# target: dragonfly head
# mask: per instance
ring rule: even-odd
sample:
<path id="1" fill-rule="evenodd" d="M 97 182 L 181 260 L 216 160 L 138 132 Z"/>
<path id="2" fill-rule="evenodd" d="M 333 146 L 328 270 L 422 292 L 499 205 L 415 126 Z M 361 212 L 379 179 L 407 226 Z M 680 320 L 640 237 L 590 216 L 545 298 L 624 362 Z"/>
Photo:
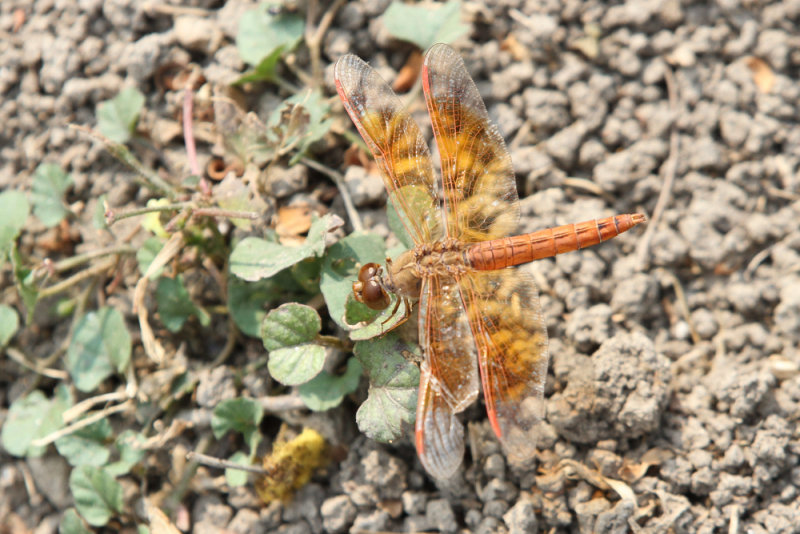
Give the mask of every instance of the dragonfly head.
<path id="1" fill-rule="evenodd" d="M 357 281 L 353 283 L 353 290 L 356 300 L 363 303 L 373 310 L 382 310 L 388 307 L 391 300 L 382 283 L 381 277 L 382 267 L 376 263 L 367 263 L 361 267 Z"/>

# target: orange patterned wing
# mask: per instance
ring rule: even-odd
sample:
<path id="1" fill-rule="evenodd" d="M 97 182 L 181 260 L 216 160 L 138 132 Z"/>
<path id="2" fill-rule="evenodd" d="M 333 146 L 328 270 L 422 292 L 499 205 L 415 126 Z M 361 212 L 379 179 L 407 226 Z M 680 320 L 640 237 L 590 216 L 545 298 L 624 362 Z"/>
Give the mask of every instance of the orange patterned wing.
<path id="1" fill-rule="evenodd" d="M 441 217 L 430 151 L 417 125 L 390 87 L 369 65 L 354 55 L 346 55 L 338 60 L 334 68 L 334 76 L 337 89 L 345 108 L 373 155 L 383 175 L 385 186 L 395 207 L 409 234 L 417 244 L 434 241 L 441 236 Z"/>
<path id="2" fill-rule="evenodd" d="M 534 282 L 528 274 L 518 269 L 504 269 L 493 271 L 472 272 L 460 280 L 478 350 L 484 396 L 491 425 L 511 460 L 522 461 L 529 459 L 535 453 L 536 429 L 544 414 L 544 390 L 548 361 L 546 328 L 542 315 Z"/>
<path id="3" fill-rule="evenodd" d="M 427 363 L 423 362 L 420 367 L 421 372 L 415 428 L 415 439 L 418 455 L 426 471 L 437 479 L 449 479 L 459 466 L 463 458 L 464 448 L 463 428 L 450 407 L 439 392 L 440 387 L 432 376 Z"/>
<path id="4" fill-rule="evenodd" d="M 491 123 L 484 103 L 460 56 L 447 45 L 437 44 L 426 53 L 423 69 L 423 87 L 441 160 L 446 226 L 446 236 L 466 242 L 484 241 L 508 235 L 517 228 L 519 216 L 519 204 L 510 156 L 496 126 Z"/>
<path id="5" fill-rule="evenodd" d="M 433 276 L 423 278 L 418 310 L 419 338 L 425 362 L 435 383 L 438 394 L 443 398 L 454 413 L 459 413 L 476 400 L 479 392 L 479 377 L 476 348 L 459 286 L 455 279 L 445 276 Z"/>

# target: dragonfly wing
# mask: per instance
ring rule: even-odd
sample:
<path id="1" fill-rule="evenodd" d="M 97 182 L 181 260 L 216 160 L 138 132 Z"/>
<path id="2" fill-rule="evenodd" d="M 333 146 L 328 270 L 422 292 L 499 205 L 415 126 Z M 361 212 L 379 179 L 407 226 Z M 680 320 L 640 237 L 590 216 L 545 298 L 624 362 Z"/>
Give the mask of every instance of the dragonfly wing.
<path id="1" fill-rule="evenodd" d="M 423 277 L 419 307 L 419 341 L 424 354 L 424 359 L 438 393 L 447 403 L 453 413 L 459 413 L 476 400 L 479 392 L 479 374 L 477 362 L 477 350 L 458 283 L 454 278 L 442 276 Z"/>
<path id="2" fill-rule="evenodd" d="M 518 462 L 529 459 L 535 452 L 537 427 L 544 415 L 544 390 L 548 361 L 546 326 L 543 319 L 534 282 L 528 274 L 518 269 L 474 272 L 460 279 L 478 349 L 480 371 L 487 410 L 492 427 L 510 458 Z"/>
<path id="3" fill-rule="evenodd" d="M 334 68 L 334 76 L 337 89 L 345 108 L 371 152 L 381 170 L 386 189 L 409 234 L 417 244 L 433 241 L 441 236 L 441 217 L 430 151 L 416 123 L 387 83 L 364 61 L 353 55 L 346 55 L 338 60 Z"/>
<path id="4" fill-rule="evenodd" d="M 451 477 L 461 463 L 464 452 L 464 444 L 463 427 L 444 398 L 440 393 L 440 386 L 432 375 L 426 361 L 421 364 L 421 372 L 415 428 L 415 439 L 418 455 L 426 471 L 434 477 L 440 479 L 446 479 Z"/>
<path id="5" fill-rule="evenodd" d="M 517 228 L 519 216 L 519 205 L 515 179 L 509 154 L 497 127 L 490 121 L 485 105 L 460 55 L 447 45 L 437 44 L 426 53 L 423 69 L 423 88 L 441 160 L 446 228 L 446 235 L 469 243 L 489 240 L 508 235 Z"/>

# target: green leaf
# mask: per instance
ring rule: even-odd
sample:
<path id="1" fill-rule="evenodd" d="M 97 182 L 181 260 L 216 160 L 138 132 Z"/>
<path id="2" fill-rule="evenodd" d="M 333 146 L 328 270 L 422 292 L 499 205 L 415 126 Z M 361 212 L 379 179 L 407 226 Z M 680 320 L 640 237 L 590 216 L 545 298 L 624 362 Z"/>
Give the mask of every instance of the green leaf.
<path id="1" fill-rule="evenodd" d="M 281 348 L 290 347 L 313 341 L 321 329 L 321 319 L 315 310 L 308 306 L 296 303 L 287 303 L 271 311 L 266 317 L 262 325 L 261 335 L 265 348 L 270 351 Z"/>
<path id="2" fill-rule="evenodd" d="M 272 350 L 269 354 L 268 369 L 273 378 L 284 385 L 298 385 L 307 382 L 316 376 L 323 368 L 326 356 L 324 347 L 314 344 L 305 344 L 297 346 Z"/>
<path id="3" fill-rule="evenodd" d="M 16 246 L 12 245 L 10 256 L 14 272 L 15 284 L 26 308 L 26 325 L 32 321 L 39 293 L 38 287 L 35 284 L 34 278 L 32 270 L 26 267 Z"/>
<path id="4" fill-rule="evenodd" d="M 243 434 L 245 440 L 248 444 L 251 451 L 255 450 L 260 440 L 259 425 L 263 417 L 263 408 L 257 401 L 247 398 L 225 399 L 215 407 L 212 416 L 211 425 L 215 438 L 220 439 L 230 430 Z"/>
<path id="5" fill-rule="evenodd" d="M 165 243 L 165 240 L 154 236 L 147 239 L 136 252 L 136 257 L 140 273 L 144 275 L 152 262 L 163 247 Z M 157 279 L 162 273 L 164 268 L 162 267 L 154 272 L 149 279 L 153 280 Z"/>
<path id="6" fill-rule="evenodd" d="M 147 439 L 142 434 L 129 429 L 122 432 L 116 439 L 115 446 L 119 452 L 120 459 L 116 462 L 110 464 L 106 466 L 106 471 L 113 476 L 120 476 L 128 473 L 133 466 L 138 463 L 144 458 L 145 454 L 144 445 Z"/>
<path id="7" fill-rule="evenodd" d="M 19 318 L 17 312 L 12 308 L 4 304 L 0 304 L 0 348 L 4 348 L 18 330 L 19 324 Z"/>
<path id="8" fill-rule="evenodd" d="M 192 301 L 184 284 L 183 275 L 178 275 L 175 279 L 164 277 L 159 278 L 156 290 L 157 307 L 161 321 L 171 332 L 178 332 L 192 314 L 196 316 L 202 326 L 208 326 L 210 322 L 210 317 L 208 313 Z"/>
<path id="9" fill-rule="evenodd" d="M 267 125 L 270 131 L 279 132 L 284 146 L 295 146 L 295 154 L 288 164 L 293 166 L 304 154 L 309 147 L 324 136 L 330 129 L 333 123 L 332 119 L 324 120 L 330 112 L 330 106 L 327 99 L 320 90 L 307 90 L 290 97 L 281 105 L 274 110 L 269 119 Z M 299 113 L 305 113 L 304 120 L 299 120 Z M 289 119 L 287 120 L 287 110 L 292 110 L 288 115 Z M 299 105 L 299 109 L 294 108 Z"/>
<path id="10" fill-rule="evenodd" d="M 362 365 L 370 383 L 368 397 L 358 410 L 356 418 L 359 429 L 369 437 L 378 441 L 388 442 L 398 438 L 404 433 L 403 423 L 410 424 L 414 423 L 419 381 L 419 369 L 406 358 L 418 353 L 418 347 L 403 340 L 395 333 L 390 333 L 382 337 L 366 341 L 357 342 L 354 348 L 354 354 Z"/>
<path id="11" fill-rule="evenodd" d="M 55 443 L 58 452 L 73 466 L 90 465 L 99 467 L 105 465 L 110 455 L 110 451 L 106 446 L 106 440 L 111 436 L 113 431 L 107 419 L 102 419 L 69 435 L 59 438 Z"/>
<path id="12" fill-rule="evenodd" d="M 277 66 L 283 52 L 285 46 L 278 46 L 273 52 L 266 56 L 251 70 L 247 72 L 232 84 L 235 85 L 241 85 L 247 83 L 266 81 L 271 82 L 277 81 Z"/>
<path id="13" fill-rule="evenodd" d="M 331 246 L 324 257 L 321 273 L 320 288 L 326 302 L 331 318 L 341 327 L 349 330 L 350 326 L 345 321 L 346 304 L 348 296 L 352 294 L 352 284 L 357 278 L 360 267 L 364 264 L 371 262 L 383 262 L 385 258 L 385 244 L 383 239 L 376 235 L 363 233 L 355 233 L 350 235 Z"/>
<path id="14" fill-rule="evenodd" d="M 299 395 L 309 409 L 315 411 L 324 411 L 338 406 L 344 397 L 357 389 L 362 371 L 360 363 L 354 358 L 350 358 L 347 363 L 347 369 L 340 377 L 323 371 L 313 379 L 298 388 Z"/>
<path id="15" fill-rule="evenodd" d="M 229 487 L 244 486 L 247 482 L 248 476 L 248 472 L 242 470 L 225 468 L 225 475 L 226 481 Z M 241 451 L 237 451 L 228 459 L 229 461 L 242 466 L 252 466 L 252 461 L 248 455 Z"/>
<path id="16" fill-rule="evenodd" d="M 314 255 L 321 256 L 325 250 L 325 235 L 335 222 L 330 214 L 320 218 L 314 217 L 304 244 L 298 247 L 289 247 L 254 237 L 245 238 L 234 247 L 230 257 L 230 269 L 233 274 L 247 281 L 256 281 L 273 276 L 282 270 Z"/>
<path id="17" fill-rule="evenodd" d="M 8 190 L 0 193 L 0 267 L 4 264 L 13 243 L 16 239 L 24 225 L 27 217 L 30 211 L 30 207 L 25 195 L 21 192 L 13 190 Z"/>
<path id="18" fill-rule="evenodd" d="M 74 468 L 70 476 L 69 485 L 78 511 L 91 526 L 102 526 L 106 525 L 114 512 L 121 513 L 123 504 L 123 494 L 121 485 L 108 473 L 104 469 L 86 465 Z"/>
<path id="19" fill-rule="evenodd" d="M 310 294 L 315 294 L 319 293 L 320 272 L 322 264 L 322 259 L 315 257 L 304 260 L 293 265 L 288 271 L 297 284 L 306 292 Z"/>
<path id="20" fill-rule="evenodd" d="M 290 51 L 298 45 L 304 34 L 305 22 L 303 18 L 297 15 L 289 13 L 274 15 L 268 12 L 269 5 L 263 4 L 256 9 L 246 11 L 240 19 L 236 40 L 236 45 L 242 59 L 250 65 L 258 65 L 265 58 L 275 53 L 277 49 Z"/>
<path id="21" fill-rule="evenodd" d="M 64 203 L 64 193 L 72 182 L 72 178 L 57 165 L 52 163 L 43 163 L 38 166 L 35 172 L 32 189 L 33 211 L 35 216 L 40 219 L 45 226 L 51 227 L 57 225 L 69 212 Z"/>
<path id="22" fill-rule="evenodd" d="M 326 355 L 324 347 L 313 343 L 321 329 L 321 321 L 315 309 L 296 303 L 287 303 L 268 313 L 262 324 L 261 336 L 265 347 L 269 352 L 268 369 L 273 378 L 286 385 L 297 385 L 309 381 L 321 371 L 324 364 Z"/>
<path id="23" fill-rule="evenodd" d="M 56 387 L 55 396 L 49 400 L 41 391 L 35 390 L 26 396 L 18 399 L 12 403 L 2 429 L 1 439 L 4 448 L 12 455 L 37 457 L 43 455 L 47 447 L 43 446 L 36 447 L 31 445 L 32 441 L 46 436 L 64 426 L 62 415 L 65 410 L 72 406 L 73 400 L 68 388 L 63 385 Z"/>
<path id="24" fill-rule="evenodd" d="M 277 297 L 279 289 L 275 285 L 272 279 L 263 280 L 256 282 L 246 282 L 234 276 L 228 276 L 228 308 L 235 323 L 246 335 L 253 337 L 260 337 L 261 323 L 266 315 L 265 306 Z"/>
<path id="25" fill-rule="evenodd" d="M 97 200 L 94 211 L 92 215 L 92 224 L 96 229 L 103 230 L 108 229 L 106 218 L 106 212 L 107 194 L 102 194 Z"/>
<path id="26" fill-rule="evenodd" d="M 59 525 L 59 534 L 92 534 L 91 531 L 86 528 L 82 520 L 74 508 L 68 508 L 65 512 Z"/>
<path id="27" fill-rule="evenodd" d="M 85 392 L 93 391 L 98 385 L 115 371 L 122 372 L 128 365 L 131 354 L 131 338 L 122 314 L 115 309 L 104 307 L 96 311 L 90 312 L 80 319 L 76 327 L 66 355 L 66 367 L 78 389 Z"/>
<path id="28" fill-rule="evenodd" d="M 407 320 L 410 312 L 407 309 L 406 302 L 402 300 L 397 304 L 398 297 L 392 294 L 389 306 L 378 314 L 375 318 L 363 325 L 351 325 L 350 338 L 354 341 L 365 340 L 380 336 L 390 331 Z"/>
<path id="29" fill-rule="evenodd" d="M 133 133 L 145 100 L 144 95 L 134 87 L 129 87 L 124 89 L 113 99 L 99 103 L 97 108 L 98 128 L 101 133 L 112 141 L 119 143 L 126 143 Z"/>
<path id="30" fill-rule="evenodd" d="M 450 43 L 470 30 L 468 26 L 460 22 L 460 10 L 461 6 L 459 0 L 452 0 L 435 8 L 431 4 L 421 5 L 415 5 L 398 2 L 392 3 L 383 15 L 383 23 L 390 34 L 396 38 L 410 42 L 418 46 L 422 50 L 426 50 L 437 43 Z"/>

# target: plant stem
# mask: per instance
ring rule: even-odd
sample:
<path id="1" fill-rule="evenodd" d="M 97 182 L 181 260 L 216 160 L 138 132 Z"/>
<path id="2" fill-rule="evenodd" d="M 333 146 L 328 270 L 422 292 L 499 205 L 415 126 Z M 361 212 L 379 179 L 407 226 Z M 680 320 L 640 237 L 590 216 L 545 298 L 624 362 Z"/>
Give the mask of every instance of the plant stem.
<path id="1" fill-rule="evenodd" d="M 328 176 L 332 180 L 339 190 L 354 231 L 359 232 L 365 231 L 357 210 L 354 205 L 348 191 L 344 180 L 344 176 L 339 172 L 309 158 L 304 157 L 300 159 L 304 164 Z"/>

